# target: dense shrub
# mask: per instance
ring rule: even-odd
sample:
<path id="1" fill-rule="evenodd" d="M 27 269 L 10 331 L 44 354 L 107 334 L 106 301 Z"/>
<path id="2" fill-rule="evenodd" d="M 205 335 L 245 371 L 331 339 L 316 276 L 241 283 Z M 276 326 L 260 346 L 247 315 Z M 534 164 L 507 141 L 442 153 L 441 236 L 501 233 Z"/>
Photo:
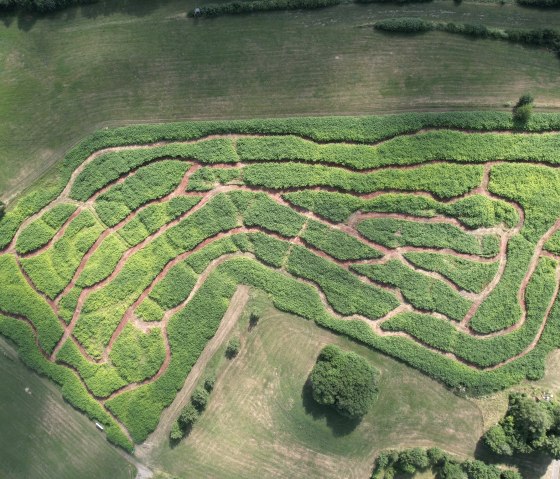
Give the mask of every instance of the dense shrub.
<path id="1" fill-rule="evenodd" d="M 417 267 L 429 271 L 434 271 L 444 276 L 464 290 L 479 293 L 487 286 L 497 273 L 499 264 L 497 262 L 482 262 L 466 259 L 444 254 L 427 252 L 411 252 L 403 254 L 406 259 Z"/>
<path id="2" fill-rule="evenodd" d="M 517 0 L 517 3 L 524 6 L 535 7 L 559 7 L 560 5 L 560 0 Z"/>
<path id="3" fill-rule="evenodd" d="M 387 263 L 376 265 L 356 265 L 352 268 L 358 272 L 377 282 L 393 286 L 399 289 L 407 301 L 420 310 L 442 313 L 451 319 L 459 321 L 466 315 L 472 302 L 464 298 L 448 285 L 438 280 L 413 270 L 397 260 L 391 260 Z"/>
<path id="4" fill-rule="evenodd" d="M 60 204 L 45 213 L 38 219 L 25 228 L 20 234 L 16 243 L 16 251 L 20 254 L 25 254 L 35 250 L 47 244 L 55 235 L 73 213 L 76 209 L 76 205 L 66 204 Z"/>
<path id="5" fill-rule="evenodd" d="M 329 345 L 322 350 L 310 375 L 310 381 L 314 400 L 323 405 L 332 406 L 341 414 L 350 418 L 359 418 L 367 413 L 377 394 L 377 388 L 378 372 L 366 359 L 353 352 L 346 352 L 334 345 Z"/>
<path id="6" fill-rule="evenodd" d="M 71 6 L 85 4 L 95 3 L 99 0 L 0 0 L 0 10 L 13 10 L 36 11 L 45 13 L 64 9 Z"/>
<path id="7" fill-rule="evenodd" d="M 399 18 L 391 18 L 379 21 L 375 23 L 375 28 L 379 30 L 390 32 L 411 33 L 419 33 L 434 30 L 435 26 L 433 22 L 424 20 L 420 18 L 410 17 L 401 17 Z"/>
<path id="8" fill-rule="evenodd" d="M 238 355 L 241 345 L 239 337 L 235 337 L 231 339 L 228 342 L 225 353 L 227 358 L 232 359 Z"/>
<path id="9" fill-rule="evenodd" d="M 214 17 L 222 15 L 248 13 L 262 11 L 287 10 L 298 9 L 311 9 L 322 8 L 339 4 L 342 0 L 244 0 L 242 1 L 236 1 L 214 4 L 207 4 L 197 10 L 192 10 L 188 12 L 189 17 L 198 16 Z"/>
<path id="10" fill-rule="evenodd" d="M 390 248 L 395 248 L 405 246 L 424 247 L 438 249 L 451 249 L 461 253 L 471 254 L 486 257 L 494 257 L 499 251 L 499 241 L 496 235 L 485 235 L 478 237 L 465 232 L 452 224 L 444 223 L 426 223 L 388 218 L 374 218 L 364 220 L 358 224 L 357 228 L 360 233 L 370 240 L 374 242 Z"/>

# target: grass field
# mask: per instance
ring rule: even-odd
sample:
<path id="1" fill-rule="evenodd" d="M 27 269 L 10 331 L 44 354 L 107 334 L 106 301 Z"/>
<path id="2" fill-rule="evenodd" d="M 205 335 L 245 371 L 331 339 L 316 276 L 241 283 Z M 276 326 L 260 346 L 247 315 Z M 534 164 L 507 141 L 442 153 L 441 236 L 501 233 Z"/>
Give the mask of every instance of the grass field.
<path id="1" fill-rule="evenodd" d="M 542 27 L 560 24 L 560 11 L 536 11 L 511 5 L 441 2 L 403 6 L 385 5 L 344 5 L 319 11 L 269 13 L 204 20 L 186 19 L 186 12 L 196 4 L 193 0 L 113 0 L 68 10 L 46 18 L 4 16 L 0 25 L 0 145 L 0 193 L 7 199 L 27 185 L 83 136 L 104 125 L 186 118 L 223 118 L 355 114 L 425 110 L 500 108 L 528 89 L 533 92 L 540 107 L 560 108 L 559 61 L 550 52 L 489 40 L 471 40 L 438 32 L 416 37 L 390 36 L 359 26 L 384 18 L 404 15 L 483 23 L 496 26 Z"/>
<path id="2" fill-rule="evenodd" d="M 239 324 L 244 344 L 239 356 L 231 362 L 224 361 L 209 406 L 189 436 L 175 448 L 166 444 L 150 458 L 154 466 L 179 477 L 246 478 L 298 477 L 315 478 L 365 478 L 371 470 L 374 454 L 385 448 L 436 445 L 459 455 L 471 455 L 482 432 L 482 415 L 476 404 L 458 397 L 435 382 L 404 365 L 333 334 L 297 317 L 278 312 L 261 292 L 253 297 L 246 310 L 258 309 L 263 311 L 258 325 L 248 332 L 247 315 Z M 305 387 L 306 380 L 321 348 L 330 342 L 363 355 L 381 371 L 380 394 L 373 408 L 355 428 L 349 427 L 340 417 L 315 405 Z"/>
<path id="3" fill-rule="evenodd" d="M 61 394 L 48 380 L 39 377 L 20 362 L 13 348 L 2 339 L 0 343 L 0 394 L 0 422 L 1 426 L 0 443 L 0 476 L 4 479 L 20 479 L 25 478 L 50 479 L 54 477 L 61 479 L 89 479 L 94 477 L 103 478 L 125 479 L 135 477 L 137 471 L 110 446 L 93 424 L 62 400 Z"/>

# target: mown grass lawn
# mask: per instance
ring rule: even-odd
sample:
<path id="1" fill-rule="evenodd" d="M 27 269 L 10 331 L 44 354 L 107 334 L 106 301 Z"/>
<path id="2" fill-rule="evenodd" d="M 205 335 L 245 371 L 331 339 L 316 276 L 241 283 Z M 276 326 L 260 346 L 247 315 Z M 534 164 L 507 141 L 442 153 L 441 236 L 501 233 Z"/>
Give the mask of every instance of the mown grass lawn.
<path id="1" fill-rule="evenodd" d="M 247 307 L 247 312 L 258 305 L 264 308 L 260 321 L 251 331 L 247 330 L 246 318 L 239 323 L 243 338 L 241 354 L 232 362 L 224 361 L 209 406 L 189 436 L 173 449 L 166 443 L 150 458 L 155 468 L 182 477 L 248 478 L 291 477 L 322 478 L 365 478 L 371 470 L 374 455 L 383 448 L 436 445 L 462 456 L 472 455 L 482 431 L 482 415 L 476 404 L 456 396 L 434 381 L 400 363 L 319 328 L 312 323 L 297 317 L 277 312 L 260 292 Z M 305 387 L 306 380 L 322 347 L 331 342 L 364 355 L 381 371 L 380 394 L 374 406 L 361 423 L 353 424 L 315 405 Z"/>

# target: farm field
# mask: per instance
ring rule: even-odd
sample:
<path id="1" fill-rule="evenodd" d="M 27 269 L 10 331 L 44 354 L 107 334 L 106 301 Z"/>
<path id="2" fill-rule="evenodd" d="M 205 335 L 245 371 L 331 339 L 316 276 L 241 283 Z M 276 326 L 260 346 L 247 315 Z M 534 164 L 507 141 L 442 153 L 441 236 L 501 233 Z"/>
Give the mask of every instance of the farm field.
<path id="1" fill-rule="evenodd" d="M 109 0 L 43 17 L 3 15 L 0 25 L 0 145 L 0 194 L 4 199 L 13 197 L 47 169 L 83 137 L 102 127 L 146 121 L 194 118 L 246 118 L 309 115 L 363 114 L 411 111 L 473 109 L 500 109 L 528 90 L 536 96 L 540 108 L 552 110 L 560 107 L 559 62 L 550 52 L 492 40 L 471 40 L 438 32 L 410 37 L 383 34 L 370 28 L 357 28 L 387 17 L 410 16 L 501 26 L 536 28 L 560 25 L 560 11 L 527 10 L 512 4 L 437 1 L 410 5 L 344 5 L 313 12 L 278 12 L 195 21 L 185 17 L 188 10 L 207 1 L 181 0 Z"/>
<path id="2" fill-rule="evenodd" d="M 65 400 L 104 426 L 108 441 L 123 449 L 180 474 L 177 456 L 184 449 L 199 466 L 204 459 L 189 440 L 172 451 L 165 450 L 167 420 L 159 423 L 192 372 L 200 370 L 216 349 L 236 318 L 229 306 L 242 304 L 239 287 L 268 294 L 263 336 L 246 336 L 249 346 L 231 368 L 240 368 L 218 384 L 215 408 L 240 406 L 239 421 L 245 392 L 227 390 L 228 379 L 263 376 L 254 386 L 264 405 L 268 388 L 276 388 L 284 411 L 268 407 L 264 421 L 275 421 L 286 442 L 281 444 L 257 422 L 239 435 L 263 434 L 272 451 L 296 443 L 312 477 L 337 477 L 331 453 L 359 477 L 382 447 L 439 444 L 458 454 L 471 455 L 489 416 L 480 405 L 457 397 L 484 397 L 545 377 L 546 360 L 560 345 L 560 265 L 559 114 L 535 114 L 523 130 L 514 127 L 510 115 L 491 111 L 387 116 L 196 122 L 133 126 L 99 131 L 71 149 L 57 168 L 11 206 L 0 222 L 0 333 L 14 343 L 25 363 L 60 386 Z M 296 397 L 321 346 L 336 337 L 335 341 L 365 353 L 385 373 L 376 409 L 353 431 L 336 431 L 336 421 L 316 419 Z M 453 425 L 445 429 L 435 417 L 447 403 L 470 413 L 453 415 Z M 251 467 L 255 476 L 288 460 L 265 455 Z M 238 477 L 241 472 L 224 460 L 211 461 L 218 477 Z M 282 339 L 300 343 L 301 358 L 283 355 Z M 292 332 L 277 342 L 265 325 L 278 323 Z M 193 434 L 209 434 L 213 415 L 210 410 Z M 537 479 L 542 465 L 521 463 Z M 231 393 L 233 406 L 218 399 Z M 382 415 L 389 407 L 399 407 L 398 413 Z M 256 414 L 249 401 L 245 415 Z M 419 396 L 412 391 L 417 387 L 427 391 Z M 295 372 L 286 379 L 281 370 Z"/>
<path id="3" fill-rule="evenodd" d="M 92 477 L 109 477 L 117 479 L 130 479 L 136 476 L 135 468 L 106 443 L 101 433 L 95 429 L 94 425 L 62 400 L 60 393 L 50 382 L 30 371 L 17 359 L 17 353 L 0 338 L 0 399 L 2 406 L 0 413 L 2 432 L 0 436 L 0 477 L 7 479 L 19 479 L 23 477 L 31 477 L 39 479 L 48 479 L 55 477 L 62 479 L 84 479 Z"/>

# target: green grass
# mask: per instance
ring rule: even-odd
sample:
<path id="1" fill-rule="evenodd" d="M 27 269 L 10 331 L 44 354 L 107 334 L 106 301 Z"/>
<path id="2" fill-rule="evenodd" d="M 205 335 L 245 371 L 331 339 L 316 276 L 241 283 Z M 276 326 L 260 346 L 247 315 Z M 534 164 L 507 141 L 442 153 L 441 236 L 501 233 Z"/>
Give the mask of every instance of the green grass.
<path id="1" fill-rule="evenodd" d="M 297 11 L 223 17 L 198 21 L 186 18 L 186 12 L 195 6 L 195 1 L 113 0 L 67 10 L 46 18 L 5 16 L 0 24 L 2 68 L 0 75 L 0 124 L 7 125 L 0 130 L 1 160 L 0 189 L 6 197 L 24 187 L 81 137 L 101 126 L 159 119 L 253 117 L 322 114 L 349 114 L 411 110 L 475 108 L 498 108 L 530 89 L 541 107 L 560 107 L 559 63 L 548 51 L 488 40 L 471 40 L 438 32 L 415 37 L 392 36 L 357 26 L 396 16 L 419 16 L 458 22 L 482 22 L 490 26 L 543 27 L 560 23 L 560 12 L 522 9 L 514 5 L 436 2 L 419 5 L 343 5 L 319 11 Z"/>
<path id="2" fill-rule="evenodd" d="M 0 420 L 2 427 L 0 438 L 0 476 L 5 479 L 33 478 L 38 479 L 87 479 L 93 477 L 109 477 L 117 479 L 131 479 L 135 477 L 135 468 L 119 455 L 116 450 L 107 444 L 102 433 L 96 429 L 92 421 L 76 411 L 62 399 L 60 392 L 51 382 L 38 376 L 23 365 L 17 358 L 12 347 L 2 339 L 0 343 L 0 381 L 2 385 L 0 389 Z M 25 388 L 29 388 L 30 393 L 26 393 Z"/>
<path id="3" fill-rule="evenodd" d="M 237 478 L 305 477 L 314 478 L 367 477 L 371 469 L 374 454 L 382 448 L 434 444 L 460 455 L 472 454 L 482 427 L 481 415 L 475 404 L 456 396 L 438 384 L 404 365 L 319 328 L 312 323 L 275 310 L 263 294 L 258 294 L 249 303 L 236 331 L 232 335 L 241 334 L 243 346 L 239 356 L 233 362 L 223 362 L 208 407 L 189 436 L 174 449 L 163 443 L 152 457 L 157 467 L 178 476 Z M 304 391 L 306 380 L 322 347 L 330 342 L 363 355 L 381 372 L 379 397 L 361 423 L 354 429 L 335 415 L 313 405 Z M 247 331 L 248 312 L 254 309 L 263 310 L 256 328 Z"/>

